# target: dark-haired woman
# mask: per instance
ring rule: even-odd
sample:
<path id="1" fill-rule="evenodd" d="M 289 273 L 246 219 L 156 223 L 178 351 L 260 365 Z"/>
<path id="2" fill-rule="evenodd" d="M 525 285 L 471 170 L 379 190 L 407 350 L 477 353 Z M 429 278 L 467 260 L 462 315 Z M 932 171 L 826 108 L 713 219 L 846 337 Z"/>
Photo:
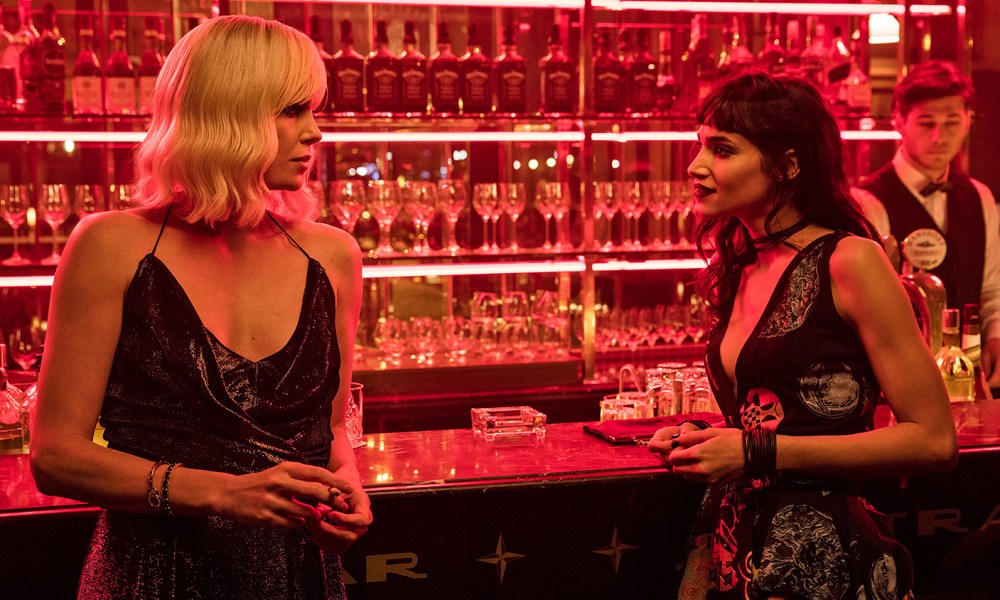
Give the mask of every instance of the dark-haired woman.
<path id="1" fill-rule="evenodd" d="M 858 480 L 950 468 L 957 457 L 957 443 L 945 387 L 918 329 L 904 290 L 886 258 L 875 233 L 851 197 L 843 166 L 840 132 L 825 100 L 815 87 L 802 81 L 753 72 L 722 84 L 708 96 L 699 110 L 697 150 L 688 168 L 702 222 L 698 234 L 699 248 L 714 250 L 699 285 L 717 317 L 708 339 L 706 361 L 715 395 L 726 419 L 726 427 L 704 428 L 702 422 L 661 429 L 649 445 L 677 475 L 710 484 L 693 538 L 678 597 L 777 599 L 896 599 L 910 596 L 914 577 L 909 553 L 891 537 L 888 521 L 858 496 Z M 885 396 L 898 424 L 874 430 L 874 410 L 881 395 Z"/>

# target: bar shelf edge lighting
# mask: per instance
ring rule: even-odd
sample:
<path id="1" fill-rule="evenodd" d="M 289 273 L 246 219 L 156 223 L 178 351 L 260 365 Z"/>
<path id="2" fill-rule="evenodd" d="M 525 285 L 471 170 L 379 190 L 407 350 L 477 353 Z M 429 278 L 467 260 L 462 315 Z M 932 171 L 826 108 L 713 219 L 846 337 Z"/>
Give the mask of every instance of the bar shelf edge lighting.
<path id="1" fill-rule="evenodd" d="M 372 133 L 350 132 L 324 132 L 322 143 L 384 142 L 583 142 L 585 137 L 583 132 L 489 132 L 440 131 L 436 132 L 378 132 Z M 62 142 L 71 140 L 77 143 L 139 143 L 145 138 L 145 132 L 38 131 L 0 131 L 0 142 Z M 642 132 L 594 132 L 590 140 L 603 142 L 696 141 L 695 132 L 677 131 L 646 131 Z M 898 132 L 890 130 L 846 130 L 841 132 L 842 139 L 853 141 L 892 141 L 900 139 Z"/>
<path id="2" fill-rule="evenodd" d="M 803 2 L 766 2 L 752 3 L 729 1 L 687 2 L 679 1 L 594 0 L 593 8 L 620 11 L 632 10 L 646 12 L 737 13 L 748 14 L 759 13 L 834 15 L 859 15 L 883 14 L 904 15 L 907 7 L 902 4 L 869 4 L 827 3 L 819 4 Z M 910 5 L 910 15 L 927 16 L 949 15 L 953 12 L 950 5 Z"/>

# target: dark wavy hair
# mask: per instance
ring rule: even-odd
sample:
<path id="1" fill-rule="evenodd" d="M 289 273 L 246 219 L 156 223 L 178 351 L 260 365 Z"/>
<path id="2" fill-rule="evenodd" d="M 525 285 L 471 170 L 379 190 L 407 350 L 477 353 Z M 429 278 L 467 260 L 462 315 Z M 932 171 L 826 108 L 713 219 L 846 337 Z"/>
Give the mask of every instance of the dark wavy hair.
<path id="1" fill-rule="evenodd" d="M 976 95 L 971 78 L 951 62 L 942 60 L 931 60 L 912 67 L 905 78 L 895 87 L 893 97 L 893 108 L 896 113 L 905 118 L 915 104 L 952 96 L 960 96 L 968 110 L 975 102 Z"/>
<path id="2" fill-rule="evenodd" d="M 765 221 L 765 231 L 771 235 L 774 218 L 789 202 L 801 213 L 807 222 L 838 231 L 844 231 L 880 242 L 879 235 L 850 194 L 850 188 L 843 164 L 843 146 L 838 125 L 826 101 L 818 89 L 806 81 L 788 77 L 778 77 L 762 72 L 752 72 L 724 82 L 714 88 L 704 100 L 697 113 L 697 123 L 709 125 L 719 130 L 743 136 L 762 153 L 762 170 L 770 178 L 776 199 L 775 206 Z M 744 266 L 756 261 L 757 251 L 745 226 L 735 216 L 702 220 L 696 231 L 697 246 L 703 258 L 709 258 L 707 249 L 711 249 L 712 256 L 697 283 L 701 294 L 717 314 L 730 310 Z M 789 150 L 794 150 L 799 172 L 795 178 L 786 178 Z"/>

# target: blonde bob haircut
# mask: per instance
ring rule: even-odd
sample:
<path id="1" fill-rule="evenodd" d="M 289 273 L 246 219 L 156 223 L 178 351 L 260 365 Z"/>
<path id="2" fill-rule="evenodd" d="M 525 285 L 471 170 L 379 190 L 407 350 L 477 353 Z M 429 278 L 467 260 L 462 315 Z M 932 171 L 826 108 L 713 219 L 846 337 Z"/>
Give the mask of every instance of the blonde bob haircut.
<path id="1" fill-rule="evenodd" d="M 287 219 L 310 219 L 315 213 L 316 202 L 308 186 L 296 191 L 271 191 L 265 183 L 264 175 L 277 153 L 276 117 L 287 107 L 308 102 L 313 109 L 320 105 L 326 90 L 326 70 L 312 41 L 304 34 L 280 22 L 245 16 L 223 16 L 207 21 L 188 32 L 171 51 L 156 81 L 149 132 L 136 151 L 137 179 L 135 197 L 142 206 L 157 208 L 172 206 L 174 213 L 189 222 L 226 223 L 239 227 L 255 227 L 269 210 Z"/>

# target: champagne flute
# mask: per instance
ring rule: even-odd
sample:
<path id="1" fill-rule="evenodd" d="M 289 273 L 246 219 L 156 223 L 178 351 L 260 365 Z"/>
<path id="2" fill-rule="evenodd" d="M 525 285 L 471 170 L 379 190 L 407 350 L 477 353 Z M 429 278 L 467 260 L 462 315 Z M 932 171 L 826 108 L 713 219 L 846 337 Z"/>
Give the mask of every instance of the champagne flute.
<path id="1" fill-rule="evenodd" d="M 526 208 L 527 202 L 526 192 L 524 183 L 499 183 L 500 206 L 501 212 L 508 214 L 512 223 L 512 232 L 509 250 L 514 253 L 519 252 L 519 247 L 517 243 L 517 221 Z"/>
<path id="2" fill-rule="evenodd" d="M 625 223 L 628 234 L 623 242 L 624 246 L 637 249 L 641 247 L 641 242 L 639 238 L 639 220 L 641 215 L 646 209 L 646 203 L 641 188 L 637 182 L 625 184 L 621 211 L 626 218 Z"/>
<path id="3" fill-rule="evenodd" d="M 483 245 L 479 249 L 485 253 L 493 253 L 497 252 L 499 248 L 496 242 L 496 232 L 494 227 L 492 244 L 490 243 L 488 231 L 490 223 L 499 210 L 499 199 L 496 183 L 481 183 L 475 185 L 473 189 L 473 206 L 482 219 L 484 225 L 483 229 L 484 233 Z"/>
<path id="4" fill-rule="evenodd" d="M 541 182 L 540 189 L 536 202 L 537 207 L 545 219 L 546 236 L 543 248 L 547 250 L 554 249 L 559 250 L 564 246 L 561 233 L 561 222 L 564 216 L 569 213 L 570 203 L 569 185 L 565 183 L 553 182 Z M 549 239 L 549 223 L 554 216 L 556 233 L 554 244 Z"/>
<path id="5" fill-rule="evenodd" d="M 0 262 L 4 265 L 22 265 L 31 261 L 21 255 L 19 248 L 19 228 L 26 220 L 27 210 L 30 205 L 30 188 L 26 183 L 0 186 L 0 217 L 11 227 L 13 234 L 13 252 L 11 256 Z"/>
<path id="6" fill-rule="evenodd" d="M 448 225 L 448 237 L 446 251 L 454 256 L 459 253 L 462 249 L 457 240 L 456 226 L 459 219 L 468 202 L 466 186 L 464 180 L 441 180 L 438 184 L 437 200 L 439 205 L 438 210 L 444 214 Z"/>
<path id="7" fill-rule="evenodd" d="M 50 226 L 52 234 L 52 252 L 49 256 L 42 260 L 42 264 L 51 265 L 58 264 L 60 258 L 59 243 L 59 232 L 61 224 L 66 220 L 70 211 L 70 204 L 66 184 L 44 184 L 41 188 L 41 196 L 39 202 L 39 207 L 43 220 Z"/>
<path id="8" fill-rule="evenodd" d="M 75 212 L 81 219 L 90 214 L 104 210 L 104 196 L 102 187 L 97 185 L 87 184 L 77 184 L 74 190 L 74 204 Z"/>
<path id="9" fill-rule="evenodd" d="M 371 180 L 369 184 L 369 203 L 379 227 L 379 244 L 372 252 L 372 256 L 390 256 L 396 253 L 391 242 L 391 228 L 401 209 L 400 200 L 400 188 L 396 181 L 378 180 Z"/>
<path id="10" fill-rule="evenodd" d="M 682 248 L 690 248 L 692 244 L 689 238 L 690 235 L 688 219 L 692 213 L 694 206 L 694 200 L 690 182 L 686 181 L 675 181 L 673 189 L 673 201 L 674 211 L 678 217 L 678 231 L 679 237 L 677 245 Z"/>
<path id="11" fill-rule="evenodd" d="M 594 244 L 598 249 L 609 250 L 614 248 L 613 238 L 611 233 L 614 216 L 619 212 L 622 202 L 622 184 L 618 182 L 603 181 L 594 183 L 594 205 L 595 217 L 603 217 L 606 222 L 607 232 L 607 241 L 603 244 L 595 237 Z"/>
<path id="12" fill-rule="evenodd" d="M 650 221 L 650 247 L 657 249 L 670 248 L 669 234 L 665 242 L 662 233 L 664 229 L 661 225 L 665 222 L 669 225 L 669 218 L 664 222 L 664 217 L 670 215 L 671 189 L 669 182 L 661 181 L 652 181 L 650 182 L 643 182 L 642 186 L 646 188 L 645 195 L 647 199 L 647 209 L 653 217 Z"/>
<path id="13" fill-rule="evenodd" d="M 363 182 L 358 180 L 338 180 L 330 183 L 331 208 L 343 228 L 354 237 L 356 225 L 366 205 L 366 191 Z"/>

